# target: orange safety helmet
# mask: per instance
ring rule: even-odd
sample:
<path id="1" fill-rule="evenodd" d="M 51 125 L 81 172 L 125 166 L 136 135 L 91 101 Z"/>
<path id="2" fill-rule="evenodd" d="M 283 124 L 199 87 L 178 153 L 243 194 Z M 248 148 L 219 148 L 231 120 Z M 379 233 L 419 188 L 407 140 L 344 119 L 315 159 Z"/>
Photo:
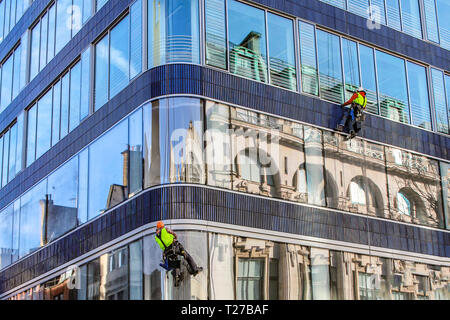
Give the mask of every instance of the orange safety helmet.
<path id="1" fill-rule="evenodd" d="M 158 221 L 156 225 L 157 229 L 162 229 L 164 227 L 164 223 L 162 221 Z"/>

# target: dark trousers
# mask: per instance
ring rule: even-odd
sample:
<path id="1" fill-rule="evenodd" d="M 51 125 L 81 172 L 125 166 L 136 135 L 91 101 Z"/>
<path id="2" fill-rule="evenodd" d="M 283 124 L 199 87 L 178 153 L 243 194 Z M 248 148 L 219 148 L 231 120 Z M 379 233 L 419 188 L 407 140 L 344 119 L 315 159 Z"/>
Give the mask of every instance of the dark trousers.
<path id="1" fill-rule="evenodd" d="M 356 134 L 360 131 L 362 126 L 361 122 L 360 117 L 356 117 L 357 109 L 357 107 L 352 107 L 350 108 L 346 108 L 344 109 L 344 113 L 339 124 L 341 126 L 345 128 L 349 132 L 354 131 Z"/>
<path id="2" fill-rule="evenodd" d="M 194 274 L 198 272 L 198 267 L 194 260 L 184 248 L 178 241 L 174 241 L 174 243 L 164 251 L 164 257 L 169 260 L 169 266 L 173 268 L 180 268 L 179 261 L 177 258 L 179 255 L 184 257 L 188 265 L 187 264 L 187 269 L 190 274 Z"/>

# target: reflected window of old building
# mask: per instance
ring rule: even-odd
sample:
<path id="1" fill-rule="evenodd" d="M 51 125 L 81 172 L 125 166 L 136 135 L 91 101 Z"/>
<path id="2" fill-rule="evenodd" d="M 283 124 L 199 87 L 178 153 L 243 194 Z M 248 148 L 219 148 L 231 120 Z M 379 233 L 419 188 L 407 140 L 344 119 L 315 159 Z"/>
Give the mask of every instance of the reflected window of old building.
<path id="1" fill-rule="evenodd" d="M 378 295 L 378 291 L 376 287 L 375 279 L 376 275 L 360 272 L 358 273 L 359 299 L 362 300 L 373 300 L 377 299 Z"/>
<path id="2" fill-rule="evenodd" d="M 398 192 L 400 193 L 397 193 L 397 203 L 398 209 L 401 214 L 404 214 L 410 216 L 411 214 L 411 204 L 407 197 L 402 193 Z"/>
<path id="3" fill-rule="evenodd" d="M 366 203 L 366 197 L 365 192 L 361 185 L 353 181 L 350 184 L 350 188 L 351 200 L 353 204 L 360 204 L 365 205 Z"/>
<path id="4" fill-rule="evenodd" d="M 248 259 L 240 258 L 238 259 L 237 294 L 237 300 L 262 300 L 264 297 L 264 259 Z"/>

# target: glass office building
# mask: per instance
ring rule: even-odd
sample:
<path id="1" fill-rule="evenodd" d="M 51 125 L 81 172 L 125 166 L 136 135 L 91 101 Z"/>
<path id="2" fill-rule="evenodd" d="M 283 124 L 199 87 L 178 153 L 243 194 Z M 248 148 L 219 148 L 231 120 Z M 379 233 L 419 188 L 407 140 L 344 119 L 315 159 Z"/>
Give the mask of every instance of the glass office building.
<path id="1" fill-rule="evenodd" d="M 223 0 L 0 0 L 0 300 L 170 300 L 174 299 L 281 300 L 450 300 L 450 25 L 450 9 L 446 0 L 311 0 L 307 1 Z M 159 266 L 162 252 L 154 240 L 156 221 L 162 220 L 177 233 L 184 246 L 204 271 L 192 278 L 182 266 L 186 279 L 176 288 L 171 275 Z M 342 114 L 340 106 L 361 85 L 367 90 L 367 114 L 360 136 L 350 141 L 334 129 Z"/>

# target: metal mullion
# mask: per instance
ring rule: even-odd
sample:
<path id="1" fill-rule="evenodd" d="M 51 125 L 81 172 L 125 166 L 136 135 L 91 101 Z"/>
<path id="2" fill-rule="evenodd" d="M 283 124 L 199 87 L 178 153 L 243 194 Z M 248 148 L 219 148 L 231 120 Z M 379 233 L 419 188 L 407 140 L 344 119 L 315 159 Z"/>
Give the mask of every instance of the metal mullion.
<path id="1" fill-rule="evenodd" d="M 206 65 L 206 52 L 205 54 L 206 46 L 206 38 L 205 31 L 206 33 L 205 21 L 206 17 L 204 5 L 204 1 L 202 0 L 198 0 L 199 12 L 199 46 L 200 54 L 199 59 L 200 65 Z"/>
<path id="2" fill-rule="evenodd" d="M 420 17 L 419 17 L 421 24 L 422 39 L 427 40 L 429 41 L 428 36 L 426 19 L 426 15 L 423 0 L 419 0 L 419 13 Z"/>
<path id="3" fill-rule="evenodd" d="M 315 55 L 316 69 L 318 90 L 317 91 L 318 95 L 316 96 L 321 97 L 321 91 L 320 78 L 319 61 L 318 54 L 317 35 L 317 30 L 316 25 L 313 25 L 314 35 L 313 34 L 315 45 Z"/>
<path id="4" fill-rule="evenodd" d="M 439 23 L 440 25 L 439 20 L 438 14 L 437 1 L 435 0 L 433 0 L 435 9 L 435 16 L 437 27 L 437 35 L 438 39 L 437 39 L 439 44 L 441 43 L 440 38 L 440 30 Z"/>
<path id="5" fill-rule="evenodd" d="M 359 86 L 362 87 L 363 87 L 362 78 L 361 66 L 360 57 L 359 43 L 355 41 L 357 53 L 357 61 L 359 77 Z"/>
<path id="6" fill-rule="evenodd" d="M 432 130 L 433 131 L 437 132 L 437 121 L 435 111 L 435 107 L 434 94 L 432 76 L 431 68 L 429 66 L 427 69 L 426 67 L 427 73 L 427 81 L 429 93 L 430 110 L 431 114 Z"/>
<path id="7" fill-rule="evenodd" d="M 410 90 L 408 72 L 408 68 L 407 64 L 408 62 L 407 60 L 403 60 L 404 62 L 404 66 L 406 78 L 407 93 L 409 110 L 409 116 L 410 124 L 413 125 L 412 111 L 412 107 L 410 95 Z"/>
<path id="8" fill-rule="evenodd" d="M 294 32 L 294 51 L 296 67 L 296 78 L 297 84 L 296 86 L 297 92 L 301 93 L 302 91 L 301 76 L 301 62 L 300 41 L 300 37 L 299 22 L 296 18 L 293 22 Z"/>
<path id="9" fill-rule="evenodd" d="M 142 72 L 143 72 L 148 69 L 148 2 L 147 0 L 143 0 L 142 3 L 142 9 L 143 11 L 141 12 L 142 16 L 142 25 L 143 29 L 142 36 L 142 55 L 141 59 L 142 65 Z"/>
<path id="10" fill-rule="evenodd" d="M 344 64 L 343 49 L 342 38 L 340 35 L 339 38 L 340 49 L 341 59 L 341 71 L 343 87 L 343 96 L 340 97 L 343 98 L 343 102 L 341 99 L 341 103 L 344 103 L 346 100 L 345 96 L 346 92 L 346 86 L 345 75 Z"/>
<path id="11" fill-rule="evenodd" d="M 266 36 L 265 34 L 266 42 L 266 59 L 268 75 L 267 74 L 268 78 L 267 84 L 271 84 L 271 76 L 270 59 L 269 40 L 268 41 L 269 36 L 268 31 L 268 12 L 265 8 L 264 12 L 265 16 L 265 30 Z"/>
<path id="12" fill-rule="evenodd" d="M 450 131 L 450 121 L 449 117 L 450 103 L 448 100 L 447 96 L 446 85 L 445 76 L 446 76 L 445 72 L 442 72 L 443 76 L 443 80 L 444 94 L 444 99 L 446 103 L 446 112 L 447 124 L 448 128 L 447 131 L 447 135 Z"/>
<path id="13" fill-rule="evenodd" d="M 401 0 L 396 0 L 398 4 L 399 9 L 399 13 L 400 27 L 400 31 L 403 32 L 404 32 L 403 24 L 402 9 L 401 4 Z"/>
<path id="14" fill-rule="evenodd" d="M 225 38 L 226 46 L 226 62 L 227 64 L 225 69 L 229 72 L 231 72 L 230 69 L 230 64 L 229 45 L 229 37 L 228 18 L 228 0 L 224 0 L 225 6 L 225 16 L 226 40 Z"/>
<path id="15" fill-rule="evenodd" d="M 386 1 L 388 0 L 383 0 L 384 6 L 385 18 L 384 25 L 388 26 L 388 17 L 387 6 Z"/>

